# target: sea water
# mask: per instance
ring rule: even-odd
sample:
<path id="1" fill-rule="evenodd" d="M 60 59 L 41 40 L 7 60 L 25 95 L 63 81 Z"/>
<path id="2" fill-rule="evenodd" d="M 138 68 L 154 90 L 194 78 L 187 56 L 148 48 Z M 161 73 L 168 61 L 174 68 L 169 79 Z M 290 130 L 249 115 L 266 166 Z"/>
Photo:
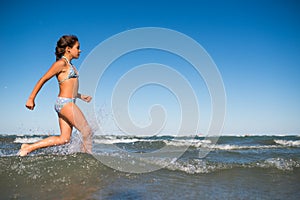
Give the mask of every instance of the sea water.
<path id="1" fill-rule="evenodd" d="M 70 144 L 42 149 L 36 151 L 25 157 L 20 157 L 16 155 L 22 143 L 33 143 L 48 136 L 41 135 L 0 135 L 0 193 L 1 199 L 300 199 L 300 136 L 221 136 L 215 145 L 214 138 L 205 137 L 190 137 L 158 136 L 146 137 L 107 135 L 94 137 L 93 155 L 80 153 L 80 145 L 81 141 L 77 134 L 73 134 Z M 117 162 L 112 165 L 102 162 L 101 158 L 108 158 Z M 185 151 L 179 157 L 175 157 L 177 151 L 184 147 Z M 128 155 L 149 155 L 147 158 L 140 156 L 130 160 Z M 167 147 L 168 153 L 164 154 L 154 154 Z M 135 166 L 137 170 L 132 172 L 124 169 L 135 169 Z M 203 156 L 203 150 L 208 151 L 207 155 Z M 144 173 L 137 169 L 145 169 Z"/>

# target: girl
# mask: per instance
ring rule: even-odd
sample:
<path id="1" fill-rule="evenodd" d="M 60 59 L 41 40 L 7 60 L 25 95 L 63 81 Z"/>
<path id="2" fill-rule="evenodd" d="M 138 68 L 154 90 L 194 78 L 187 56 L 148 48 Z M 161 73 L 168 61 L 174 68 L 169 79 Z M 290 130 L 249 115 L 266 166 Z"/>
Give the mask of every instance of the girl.
<path id="1" fill-rule="evenodd" d="M 59 84 L 59 93 L 55 105 L 55 109 L 58 115 L 59 120 L 60 132 L 61 132 L 60 136 L 52 136 L 32 144 L 23 144 L 18 154 L 24 156 L 33 151 L 40 148 L 69 143 L 73 126 L 81 132 L 83 140 L 82 149 L 84 152 L 91 153 L 92 145 L 92 134 L 91 129 L 86 120 L 83 114 L 79 108 L 75 103 L 76 97 L 87 102 L 91 102 L 91 97 L 78 93 L 78 89 L 79 85 L 78 80 L 78 72 L 75 67 L 71 63 L 72 59 L 78 59 L 80 55 L 80 45 L 76 36 L 70 35 L 65 35 L 58 40 L 56 48 L 56 61 L 45 74 L 37 83 L 34 88 L 26 103 L 26 107 L 31 110 L 33 110 L 35 106 L 35 99 L 37 94 L 45 83 L 55 75 Z"/>

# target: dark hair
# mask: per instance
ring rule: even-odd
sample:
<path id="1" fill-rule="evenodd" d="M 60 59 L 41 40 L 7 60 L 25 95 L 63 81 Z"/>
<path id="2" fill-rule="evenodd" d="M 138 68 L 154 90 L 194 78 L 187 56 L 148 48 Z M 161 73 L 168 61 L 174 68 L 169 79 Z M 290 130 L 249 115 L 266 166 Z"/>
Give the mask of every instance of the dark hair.
<path id="1" fill-rule="evenodd" d="M 61 37 L 57 42 L 55 54 L 56 56 L 56 61 L 58 60 L 64 55 L 66 47 L 68 47 L 72 48 L 78 40 L 78 38 L 76 36 L 72 35 L 65 35 Z"/>

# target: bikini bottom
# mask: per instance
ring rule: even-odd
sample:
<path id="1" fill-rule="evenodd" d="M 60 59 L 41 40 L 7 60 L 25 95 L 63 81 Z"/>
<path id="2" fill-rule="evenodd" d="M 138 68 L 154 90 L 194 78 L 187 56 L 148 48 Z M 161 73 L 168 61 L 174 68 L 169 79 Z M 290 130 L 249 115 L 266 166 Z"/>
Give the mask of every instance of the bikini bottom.
<path id="1" fill-rule="evenodd" d="M 72 103 L 71 102 L 75 103 L 77 101 L 75 100 L 77 99 L 73 98 L 57 97 L 56 103 L 55 103 L 54 107 L 56 112 L 59 113 L 60 113 L 61 109 L 68 103 Z"/>

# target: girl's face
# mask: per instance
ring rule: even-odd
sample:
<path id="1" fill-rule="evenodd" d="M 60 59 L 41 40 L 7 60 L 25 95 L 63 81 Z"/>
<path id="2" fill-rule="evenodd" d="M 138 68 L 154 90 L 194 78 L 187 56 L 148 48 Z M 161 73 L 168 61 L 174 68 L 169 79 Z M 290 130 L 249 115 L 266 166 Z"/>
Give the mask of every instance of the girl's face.
<path id="1" fill-rule="evenodd" d="M 81 52 L 80 48 L 80 44 L 77 40 L 76 42 L 72 48 L 68 47 L 66 48 L 69 48 L 68 51 L 71 55 L 72 57 L 76 59 L 79 58 Z"/>

